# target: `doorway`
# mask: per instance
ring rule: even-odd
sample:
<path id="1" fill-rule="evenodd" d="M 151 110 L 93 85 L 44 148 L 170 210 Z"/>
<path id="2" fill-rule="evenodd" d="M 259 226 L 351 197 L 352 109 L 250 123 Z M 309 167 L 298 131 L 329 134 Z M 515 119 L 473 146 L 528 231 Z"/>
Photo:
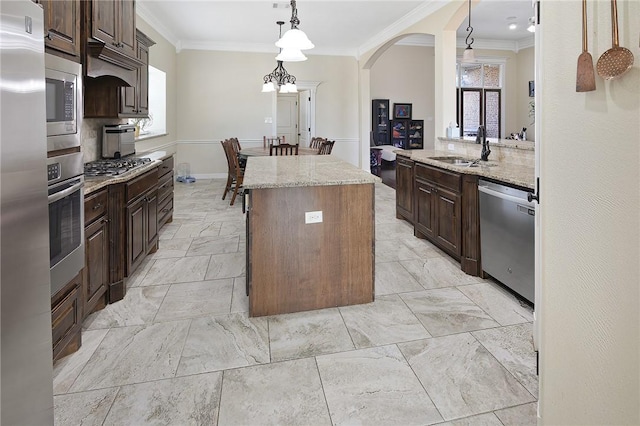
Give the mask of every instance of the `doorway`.
<path id="1" fill-rule="evenodd" d="M 284 137 L 287 144 L 298 144 L 298 94 L 294 93 L 292 94 L 278 94 L 277 101 L 277 137 Z"/>

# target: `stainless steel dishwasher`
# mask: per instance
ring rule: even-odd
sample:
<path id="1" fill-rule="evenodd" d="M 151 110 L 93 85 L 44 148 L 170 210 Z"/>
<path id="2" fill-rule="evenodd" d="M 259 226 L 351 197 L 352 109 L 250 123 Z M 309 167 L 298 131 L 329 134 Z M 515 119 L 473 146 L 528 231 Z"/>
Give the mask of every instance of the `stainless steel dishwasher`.
<path id="1" fill-rule="evenodd" d="M 535 210 L 533 202 L 527 201 L 527 192 L 507 186 L 480 179 L 478 184 L 480 208 L 480 229 L 482 269 L 487 273 L 529 301 L 534 303 L 534 244 Z"/>

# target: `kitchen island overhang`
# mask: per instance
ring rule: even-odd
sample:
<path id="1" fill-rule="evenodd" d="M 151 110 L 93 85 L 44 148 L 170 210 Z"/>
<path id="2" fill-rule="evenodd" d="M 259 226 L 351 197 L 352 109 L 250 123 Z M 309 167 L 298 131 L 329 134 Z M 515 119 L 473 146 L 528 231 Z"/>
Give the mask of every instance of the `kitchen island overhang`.
<path id="1" fill-rule="evenodd" d="M 247 235 L 247 288 L 250 316 L 271 315 L 373 302 L 374 298 L 375 234 L 375 184 L 378 178 L 350 164 L 331 156 L 254 157 L 248 161 L 244 179 Z"/>

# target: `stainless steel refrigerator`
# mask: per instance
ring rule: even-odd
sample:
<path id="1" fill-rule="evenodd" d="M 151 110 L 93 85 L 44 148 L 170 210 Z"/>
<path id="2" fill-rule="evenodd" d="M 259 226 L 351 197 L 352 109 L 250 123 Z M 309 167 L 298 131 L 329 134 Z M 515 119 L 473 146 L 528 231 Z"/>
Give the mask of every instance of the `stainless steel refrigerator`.
<path id="1" fill-rule="evenodd" d="M 0 314 L 1 318 L 0 377 L 1 394 L 0 423 L 10 425 L 40 425 L 53 424 L 51 323 L 47 183 L 47 171 L 43 19 L 43 10 L 30 0 L 1 0 L 0 5 L 0 218 Z"/>

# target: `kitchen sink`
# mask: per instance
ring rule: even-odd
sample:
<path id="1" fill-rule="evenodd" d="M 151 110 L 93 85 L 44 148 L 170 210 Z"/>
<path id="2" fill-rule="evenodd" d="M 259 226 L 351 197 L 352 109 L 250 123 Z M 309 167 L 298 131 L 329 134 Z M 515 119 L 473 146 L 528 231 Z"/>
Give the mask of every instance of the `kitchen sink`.
<path id="1" fill-rule="evenodd" d="M 490 166 L 494 166 L 494 163 L 485 162 L 481 162 L 477 159 L 469 159 L 464 157 L 454 156 L 437 156 L 428 158 L 430 159 L 458 166 L 467 167 Z"/>

